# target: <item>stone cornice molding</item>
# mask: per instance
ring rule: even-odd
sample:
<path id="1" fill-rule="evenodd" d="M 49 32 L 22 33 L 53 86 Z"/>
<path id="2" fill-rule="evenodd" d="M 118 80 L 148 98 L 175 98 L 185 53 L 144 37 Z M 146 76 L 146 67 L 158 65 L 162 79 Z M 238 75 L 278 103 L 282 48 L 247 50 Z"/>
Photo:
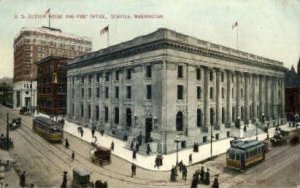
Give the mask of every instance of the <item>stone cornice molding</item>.
<path id="1" fill-rule="evenodd" d="M 183 35 L 175 32 L 176 36 L 166 36 L 161 33 L 170 33 L 174 34 L 174 31 L 163 29 L 161 29 L 149 35 L 139 37 L 130 41 L 123 43 L 98 51 L 76 58 L 72 61 L 68 63 L 68 69 L 72 69 L 113 60 L 127 57 L 132 56 L 143 53 L 152 51 L 165 49 L 166 50 L 174 50 L 187 53 L 195 54 L 200 56 L 223 60 L 240 64 L 255 66 L 260 68 L 271 69 L 280 71 L 284 71 L 285 69 L 282 62 L 275 61 L 260 57 L 257 56 L 218 45 L 202 41 L 205 45 L 199 43 L 195 44 L 195 40 L 201 41 L 188 36 L 178 38 L 177 34 L 178 35 Z M 141 41 L 141 37 L 147 37 L 152 39 L 147 40 Z M 168 54 L 163 54 L 166 56 Z"/>

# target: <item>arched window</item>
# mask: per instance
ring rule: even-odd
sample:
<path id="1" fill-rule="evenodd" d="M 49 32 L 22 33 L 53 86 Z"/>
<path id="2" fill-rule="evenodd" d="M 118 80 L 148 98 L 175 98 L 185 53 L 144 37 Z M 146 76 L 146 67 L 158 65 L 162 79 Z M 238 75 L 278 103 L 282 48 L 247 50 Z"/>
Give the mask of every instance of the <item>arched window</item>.
<path id="1" fill-rule="evenodd" d="M 127 108 L 126 111 L 126 126 L 131 126 L 132 122 L 132 113 L 130 108 Z"/>
<path id="2" fill-rule="evenodd" d="M 119 124 L 119 108 L 117 107 L 115 107 L 115 116 L 114 120 L 115 124 Z"/>
<path id="3" fill-rule="evenodd" d="M 200 109 L 197 109 L 197 127 L 201 127 L 203 125 L 201 124 L 202 118 L 202 114 Z"/>
<path id="4" fill-rule="evenodd" d="M 176 116 L 176 130 L 179 131 L 183 131 L 183 113 L 180 111 L 179 111 Z"/>

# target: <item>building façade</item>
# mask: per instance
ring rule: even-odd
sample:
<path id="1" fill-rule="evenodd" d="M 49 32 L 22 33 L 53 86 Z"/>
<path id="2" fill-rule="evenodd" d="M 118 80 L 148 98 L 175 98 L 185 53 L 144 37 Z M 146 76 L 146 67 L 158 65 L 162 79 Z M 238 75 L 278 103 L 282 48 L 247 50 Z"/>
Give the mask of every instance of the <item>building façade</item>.
<path id="1" fill-rule="evenodd" d="M 41 112 L 51 116 L 56 116 L 60 115 L 64 116 L 66 113 L 67 82 L 66 77 L 66 71 L 65 66 L 70 59 L 62 57 L 54 56 L 49 56 L 43 59 L 36 63 L 38 71 L 37 72 L 37 108 L 38 112 Z"/>
<path id="2" fill-rule="evenodd" d="M 229 137 L 237 125 L 251 124 L 258 121 L 262 121 L 270 126 L 278 125 L 285 122 L 284 105 L 284 70 L 283 63 L 207 42 L 167 29 L 161 28 L 154 32 L 74 59 L 67 64 L 67 109 L 68 119 L 73 122 L 102 129 L 120 138 L 128 138 L 129 141 L 141 133 L 145 142 L 151 142 L 152 151 L 167 153 L 175 150 L 174 139 L 178 133 L 188 148 L 195 142 L 202 143 L 210 141 L 211 130 L 216 140 Z"/>

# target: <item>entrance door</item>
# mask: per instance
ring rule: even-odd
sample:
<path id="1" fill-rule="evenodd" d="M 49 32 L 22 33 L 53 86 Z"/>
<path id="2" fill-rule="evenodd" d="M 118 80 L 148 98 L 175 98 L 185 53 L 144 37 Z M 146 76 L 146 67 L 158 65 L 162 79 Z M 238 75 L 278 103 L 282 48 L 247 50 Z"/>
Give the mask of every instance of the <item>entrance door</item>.
<path id="1" fill-rule="evenodd" d="M 151 141 L 150 137 L 151 139 L 152 124 L 152 118 L 146 118 L 145 121 L 145 142 L 147 143 Z"/>
<path id="2" fill-rule="evenodd" d="M 29 110 L 30 106 L 30 97 L 25 97 L 25 105 Z"/>

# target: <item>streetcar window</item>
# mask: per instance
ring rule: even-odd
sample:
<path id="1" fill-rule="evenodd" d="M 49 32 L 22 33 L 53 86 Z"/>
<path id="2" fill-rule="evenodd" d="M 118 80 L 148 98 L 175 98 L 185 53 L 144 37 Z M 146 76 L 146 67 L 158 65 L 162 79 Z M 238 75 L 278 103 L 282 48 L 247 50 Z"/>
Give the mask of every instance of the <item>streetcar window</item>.
<path id="1" fill-rule="evenodd" d="M 234 153 L 230 153 L 230 159 L 234 160 L 235 158 Z"/>
<path id="2" fill-rule="evenodd" d="M 246 159 L 249 158 L 249 152 L 246 152 Z"/>

